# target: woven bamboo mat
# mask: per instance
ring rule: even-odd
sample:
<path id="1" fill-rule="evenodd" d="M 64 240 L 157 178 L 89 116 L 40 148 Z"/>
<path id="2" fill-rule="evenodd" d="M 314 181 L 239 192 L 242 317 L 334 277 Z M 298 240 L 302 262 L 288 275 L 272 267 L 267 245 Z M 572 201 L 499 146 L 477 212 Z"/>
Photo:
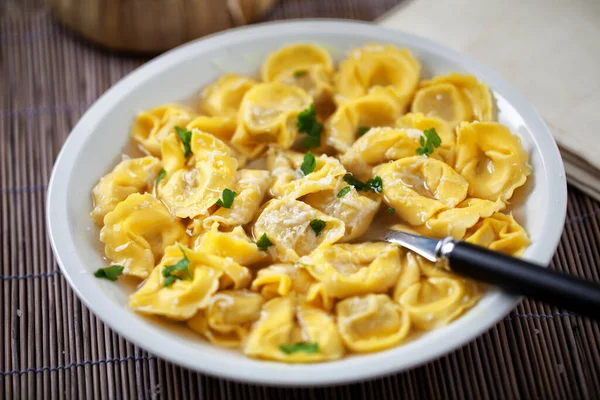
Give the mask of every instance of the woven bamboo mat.
<path id="1" fill-rule="evenodd" d="M 59 272 L 46 237 L 44 208 L 47 183 L 54 160 L 71 128 L 93 101 L 121 77 L 147 60 L 142 58 L 110 54 L 87 44 L 54 24 L 42 0 L 1 0 L 0 9 L 0 398 L 116 398 L 250 398 L 373 399 L 396 398 L 600 398 L 600 328 L 598 324 L 538 303 L 526 301 L 490 331 L 466 346 L 443 358 L 405 373 L 373 381 L 331 388 L 299 389 L 272 388 L 235 383 L 198 374 L 166 362 L 140 349 L 116 335 L 82 305 Z M 600 204 L 570 187 L 567 221 L 561 243 L 553 260 L 552 268 L 600 281 L 600 219 Z M 397 3 L 393 0 L 284 0 L 266 19 L 318 16 L 373 19 Z"/>

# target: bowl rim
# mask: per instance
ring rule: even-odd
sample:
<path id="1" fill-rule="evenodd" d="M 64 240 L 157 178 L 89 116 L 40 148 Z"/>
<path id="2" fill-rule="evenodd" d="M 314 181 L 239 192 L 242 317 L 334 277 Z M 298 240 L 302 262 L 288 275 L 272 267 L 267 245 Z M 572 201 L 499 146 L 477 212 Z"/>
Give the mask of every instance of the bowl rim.
<path id="1" fill-rule="evenodd" d="M 553 218 L 545 218 L 543 224 L 545 246 L 530 259 L 546 264 L 550 262 L 560 240 L 566 215 L 567 191 L 564 167 L 557 145 L 541 117 L 529 102 L 496 73 L 467 56 L 430 40 L 408 33 L 363 22 L 332 19 L 305 19 L 269 22 L 231 29 L 189 42 L 165 53 L 132 71 L 107 90 L 83 115 L 71 131 L 55 161 L 48 187 L 46 210 L 46 224 L 51 246 L 62 273 L 81 301 L 104 323 L 126 339 L 160 357 L 182 366 L 207 374 L 237 381 L 280 386 L 312 386 L 338 384 L 375 378 L 410 369 L 443 356 L 475 339 L 498 322 L 520 303 L 521 298 L 498 291 L 487 306 L 494 311 L 478 314 L 477 325 L 468 325 L 463 317 L 436 331 L 444 330 L 445 336 L 433 346 L 417 346 L 408 353 L 409 357 L 399 359 L 392 353 L 403 346 L 372 354 L 358 362 L 350 358 L 329 362 L 300 366 L 259 360 L 255 368 L 237 369 L 235 359 L 223 360 L 207 354 L 210 363 L 196 362 L 182 349 L 176 352 L 166 350 L 164 346 L 158 346 L 159 339 L 168 341 L 168 337 L 143 326 L 129 329 L 125 312 L 109 303 L 104 304 L 94 296 L 100 289 L 90 281 L 85 281 L 94 275 L 71 274 L 68 267 L 78 256 L 71 238 L 75 234 L 71 230 L 66 216 L 68 191 L 71 171 L 76 167 L 77 151 L 93 131 L 92 127 L 101 121 L 114 100 L 122 93 L 126 93 L 141 82 L 190 53 L 195 54 L 235 41 L 260 40 L 272 35 L 274 30 L 303 34 L 317 29 L 338 34 L 363 32 L 367 35 L 377 35 L 382 42 L 400 36 L 411 43 L 409 47 L 433 52 L 458 64 L 467 65 L 470 72 L 485 78 L 519 113 L 531 128 L 533 142 L 539 148 L 546 175 L 554 179 L 548 189 L 552 193 L 547 212 Z M 153 333 L 153 338 L 141 333 Z"/>

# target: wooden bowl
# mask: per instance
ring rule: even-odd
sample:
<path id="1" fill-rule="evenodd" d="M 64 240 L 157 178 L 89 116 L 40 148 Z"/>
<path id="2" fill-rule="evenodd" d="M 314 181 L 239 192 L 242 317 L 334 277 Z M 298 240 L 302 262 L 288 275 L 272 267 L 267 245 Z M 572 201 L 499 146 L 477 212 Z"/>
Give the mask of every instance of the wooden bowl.
<path id="1" fill-rule="evenodd" d="M 275 4 L 278 0 L 84 0 L 46 0 L 55 14 L 63 24 L 90 40 L 104 47 L 117 50 L 154 53 L 164 51 L 186 42 L 211 33 L 250 23 L 262 15 Z"/>

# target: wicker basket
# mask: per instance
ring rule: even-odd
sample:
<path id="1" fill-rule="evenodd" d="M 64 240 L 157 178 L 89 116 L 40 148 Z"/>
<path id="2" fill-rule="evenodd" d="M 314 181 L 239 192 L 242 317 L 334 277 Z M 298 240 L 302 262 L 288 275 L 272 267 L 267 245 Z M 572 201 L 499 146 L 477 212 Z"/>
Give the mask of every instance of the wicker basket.
<path id="1" fill-rule="evenodd" d="M 270 9 L 277 0 L 66 0 L 47 0 L 57 17 L 67 26 L 92 41 L 105 47 L 118 50 L 142 52 L 160 52 L 207 34 L 252 22 Z"/>

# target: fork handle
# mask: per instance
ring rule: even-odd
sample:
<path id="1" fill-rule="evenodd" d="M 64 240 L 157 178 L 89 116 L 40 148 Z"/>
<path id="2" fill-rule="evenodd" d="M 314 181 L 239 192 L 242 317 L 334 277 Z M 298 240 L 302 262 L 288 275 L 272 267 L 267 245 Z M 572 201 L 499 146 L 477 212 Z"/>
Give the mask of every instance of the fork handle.
<path id="1" fill-rule="evenodd" d="M 451 270 L 459 274 L 470 277 L 476 280 L 496 285 L 514 294 L 529 297 L 553 305 L 596 319 L 600 319 L 600 284 L 588 281 L 552 270 L 529 262 L 496 252 L 463 241 L 449 241 L 441 250 L 440 258 L 447 262 Z"/>

